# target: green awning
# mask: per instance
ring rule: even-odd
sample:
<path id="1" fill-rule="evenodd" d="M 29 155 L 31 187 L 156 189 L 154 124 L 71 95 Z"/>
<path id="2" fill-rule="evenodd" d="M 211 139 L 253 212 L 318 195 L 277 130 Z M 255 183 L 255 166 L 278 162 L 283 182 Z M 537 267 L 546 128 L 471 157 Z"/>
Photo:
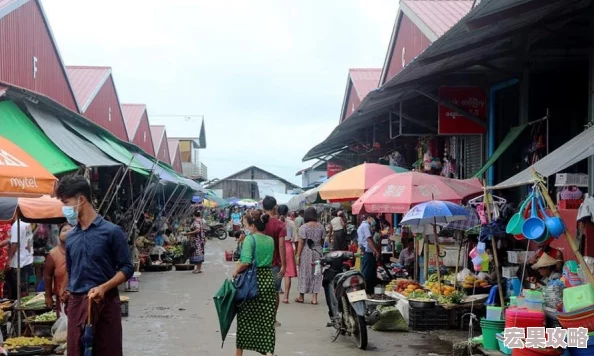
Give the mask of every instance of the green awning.
<path id="1" fill-rule="evenodd" d="M 130 164 L 130 169 L 136 172 L 144 175 L 148 175 L 148 173 L 140 163 L 133 159 L 132 153 L 114 139 L 95 131 L 78 121 L 68 119 L 64 121 L 64 123 L 96 146 L 107 155 L 126 166 Z"/>
<path id="2" fill-rule="evenodd" d="M 520 135 L 528 125 L 520 125 L 522 126 L 512 127 L 506 136 L 498 147 L 493 154 L 483 166 L 473 176 L 473 178 L 482 178 L 484 173 L 488 170 L 511 145 Z"/>
<path id="3" fill-rule="evenodd" d="M 14 102 L 10 101 L 2 101 L 0 104 L 0 134 L 20 147 L 45 167 L 51 174 L 60 174 L 66 172 L 77 170 L 78 168 L 77 164 L 73 161 L 64 153 L 44 134 Z"/>

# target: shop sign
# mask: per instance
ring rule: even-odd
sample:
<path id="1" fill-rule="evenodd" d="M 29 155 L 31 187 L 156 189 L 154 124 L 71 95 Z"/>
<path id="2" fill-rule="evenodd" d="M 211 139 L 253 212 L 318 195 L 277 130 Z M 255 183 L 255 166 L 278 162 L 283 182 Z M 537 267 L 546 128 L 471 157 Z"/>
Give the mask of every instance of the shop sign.
<path id="1" fill-rule="evenodd" d="M 487 113 L 485 89 L 478 87 L 441 87 L 439 91 L 439 96 L 441 100 L 447 101 L 461 108 L 486 122 Z M 474 122 L 463 115 L 445 106 L 440 104 L 438 115 L 438 133 L 444 135 L 455 135 L 482 134 L 486 132 L 486 128 Z"/>
<path id="2" fill-rule="evenodd" d="M 343 167 L 342 166 L 331 162 L 327 162 L 327 178 L 330 178 L 338 173 L 342 172 L 343 171 Z"/>

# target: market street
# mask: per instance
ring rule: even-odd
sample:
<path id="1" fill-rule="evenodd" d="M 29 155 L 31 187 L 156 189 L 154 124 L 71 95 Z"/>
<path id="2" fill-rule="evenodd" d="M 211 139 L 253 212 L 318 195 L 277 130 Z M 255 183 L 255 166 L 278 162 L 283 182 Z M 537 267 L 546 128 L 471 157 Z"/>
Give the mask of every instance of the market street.
<path id="1" fill-rule="evenodd" d="M 233 248 L 234 242 L 231 238 L 224 241 L 212 240 L 206 244 L 206 261 L 203 274 L 194 275 L 190 272 L 143 273 L 141 279 L 140 292 L 123 294 L 130 297 L 130 316 L 124 319 L 124 354 L 128 356 L 161 355 L 233 355 L 235 350 L 234 325 L 222 351 L 221 346 L 218 321 L 212 298 L 225 276 L 229 276 L 234 263 L 224 262 L 224 250 Z M 356 347 L 351 338 L 341 337 L 334 343 L 329 340 L 330 330 L 325 328 L 327 314 L 322 296 L 319 306 L 295 304 L 282 305 L 278 316 L 282 326 L 277 328 L 276 355 L 335 355 L 346 356 L 363 354 Z M 413 332 L 389 333 L 374 332 L 369 330 L 369 347 L 365 354 L 406 356 L 421 355 L 451 355 L 451 347 L 431 336 Z M 292 301 L 296 295 L 294 291 L 290 294 Z"/>

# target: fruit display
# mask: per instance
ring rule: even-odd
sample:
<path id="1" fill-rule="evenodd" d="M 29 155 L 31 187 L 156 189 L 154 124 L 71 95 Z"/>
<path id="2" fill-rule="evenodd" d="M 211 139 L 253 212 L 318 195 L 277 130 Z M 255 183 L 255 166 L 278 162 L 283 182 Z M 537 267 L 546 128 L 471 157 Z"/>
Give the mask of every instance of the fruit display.
<path id="1" fill-rule="evenodd" d="M 490 287 L 490 285 L 488 281 L 479 279 L 475 276 L 471 275 L 466 277 L 462 283 L 462 287 L 465 288 L 471 288 L 475 287 L 480 288 L 486 288 Z"/>
<path id="2" fill-rule="evenodd" d="M 3 347 L 8 350 L 13 350 L 21 347 L 30 346 L 45 346 L 54 344 L 50 339 L 37 337 L 17 337 L 11 338 L 5 340 Z"/>
<path id="3" fill-rule="evenodd" d="M 55 311 L 49 311 L 51 312 L 44 313 L 36 316 L 34 319 L 35 322 L 55 322 L 57 319 L 57 315 Z"/>
<path id="4" fill-rule="evenodd" d="M 426 288 L 430 290 L 433 294 L 449 296 L 452 292 L 455 292 L 455 287 L 443 284 L 442 282 L 441 287 L 441 294 L 440 292 L 440 288 L 439 283 L 435 282 L 429 282 L 427 283 L 426 284 Z"/>
<path id="5" fill-rule="evenodd" d="M 392 280 L 386 287 L 386 291 L 392 291 L 400 293 L 406 297 L 407 297 L 414 291 L 423 289 L 419 283 L 414 281 L 401 279 L 402 280 Z"/>
<path id="6" fill-rule="evenodd" d="M 454 274 L 446 274 L 441 276 L 442 280 L 442 283 L 447 283 L 453 285 L 457 284 L 456 283 L 456 275 Z M 438 282 L 438 277 L 436 273 L 435 273 L 433 274 L 432 274 L 428 277 L 427 282 Z"/>

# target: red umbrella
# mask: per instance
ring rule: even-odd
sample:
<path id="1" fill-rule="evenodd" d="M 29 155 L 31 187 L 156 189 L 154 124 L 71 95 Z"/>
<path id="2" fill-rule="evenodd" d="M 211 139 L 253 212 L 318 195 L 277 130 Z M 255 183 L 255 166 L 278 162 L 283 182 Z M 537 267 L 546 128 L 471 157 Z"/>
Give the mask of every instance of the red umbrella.
<path id="1" fill-rule="evenodd" d="M 390 175 L 380 180 L 357 200 L 352 207 L 353 214 L 358 214 L 363 210 L 370 213 L 405 213 L 414 205 L 432 200 L 451 201 L 449 202 L 460 203 L 464 198 L 479 194 L 483 191 L 483 188 L 474 182 L 467 182 L 460 180 L 446 178 L 439 176 L 416 172 L 409 172 Z"/>

